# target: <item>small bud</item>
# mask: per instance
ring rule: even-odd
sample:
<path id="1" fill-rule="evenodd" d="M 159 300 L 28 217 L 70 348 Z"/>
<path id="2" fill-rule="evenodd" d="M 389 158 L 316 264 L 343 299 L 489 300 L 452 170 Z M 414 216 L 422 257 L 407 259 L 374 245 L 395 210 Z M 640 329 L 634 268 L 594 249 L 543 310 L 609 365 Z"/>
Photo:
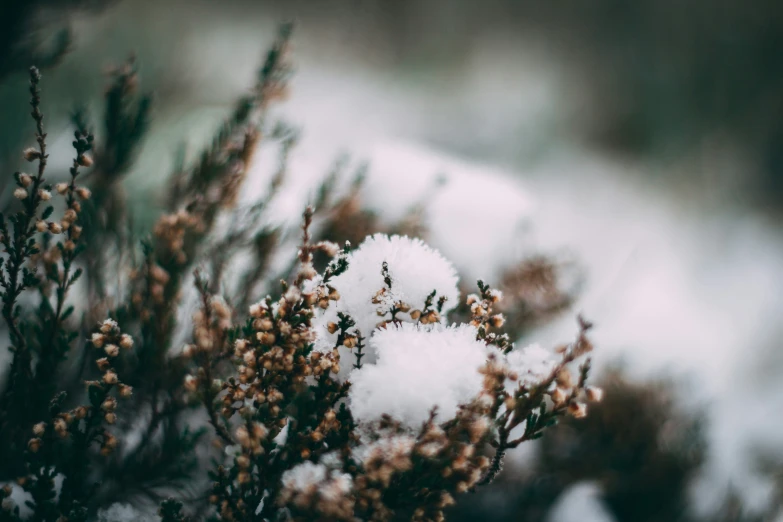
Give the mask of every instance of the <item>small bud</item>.
<path id="1" fill-rule="evenodd" d="M 414 320 L 418 320 L 421 316 L 422 314 L 420 310 L 416 309 L 414 309 L 414 310 L 410 312 L 410 317 Z"/>
<path id="2" fill-rule="evenodd" d="M 568 389 L 573 387 L 573 378 L 571 373 L 568 368 L 563 368 L 558 374 L 556 378 L 557 384 L 563 387 Z"/>
<path id="3" fill-rule="evenodd" d="M 44 422 L 39 422 L 33 426 L 33 432 L 36 437 L 40 437 L 44 434 L 46 425 Z"/>
<path id="4" fill-rule="evenodd" d="M 118 385 L 119 393 L 121 397 L 126 399 L 131 397 L 133 392 L 133 388 L 130 386 L 123 384 Z"/>
<path id="5" fill-rule="evenodd" d="M 117 404 L 116 400 L 112 397 L 108 398 L 102 402 L 101 407 L 104 411 L 109 412 L 113 412 L 116 408 Z"/>
<path id="6" fill-rule="evenodd" d="M 97 367 L 98 365 L 99 370 L 104 371 L 108 370 L 111 365 L 108 358 L 104 357 L 97 360 L 96 361 Z"/>
<path id="7" fill-rule="evenodd" d="M 588 401 L 598 403 L 602 401 L 604 393 L 603 389 L 593 386 L 588 386 L 585 391 Z"/>
<path id="8" fill-rule="evenodd" d="M 258 340 L 265 345 L 270 346 L 275 343 L 276 338 L 273 333 L 266 332 L 260 333 L 260 331 L 257 335 Z"/>
<path id="9" fill-rule="evenodd" d="M 110 333 L 113 329 L 117 327 L 117 322 L 111 319 L 106 319 L 101 323 L 100 330 L 102 333 L 106 334 Z"/>
<path id="10" fill-rule="evenodd" d="M 115 357 L 119 355 L 119 347 L 113 344 L 109 344 L 105 346 L 104 350 L 107 355 L 111 357 Z"/>
<path id="11" fill-rule="evenodd" d="M 71 223 L 75 222 L 78 218 L 78 216 L 77 212 L 73 209 L 68 209 L 64 212 L 63 217 L 63 221 L 65 221 Z"/>
<path id="12" fill-rule="evenodd" d="M 552 400 L 556 406 L 562 404 L 566 399 L 567 395 L 565 391 L 560 387 L 556 387 L 554 391 L 550 395 Z"/>
<path id="13" fill-rule="evenodd" d="M 60 224 L 55 222 L 52 222 L 48 224 L 49 231 L 54 234 L 58 234 L 62 233 L 62 228 Z"/>
<path id="14" fill-rule="evenodd" d="M 49 201 L 52 197 L 51 193 L 47 190 L 43 189 L 38 189 L 38 194 L 39 198 L 43 201 Z"/>
<path id="15" fill-rule="evenodd" d="M 88 168 L 92 166 L 93 164 L 93 160 L 89 155 L 83 154 L 78 157 L 77 162 L 82 166 Z"/>
<path id="16" fill-rule="evenodd" d="M 122 348 L 127 350 L 133 347 L 134 342 L 131 336 L 127 334 L 122 334 L 120 342 L 120 345 Z"/>
<path id="17" fill-rule="evenodd" d="M 258 325 L 260 330 L 265 331 L 269 331 L 273 329 L 274 325 L 273 321 L 268 318 L 263 318 L 265 319 L 260 320 Z"/>
<path id="18" fill-rule="evenodd" d="M 347 348 L 351 349 L 357 346 L 357 338 L 354 336 L 346 336 L 346 337 L 343 342 L 343 345 Z"/>
<path id="19" fill-rule="evenodd" d="M 193 356 L 196 352 L 196 347 L 191 344 L 187 344 L 183 347 L 182 352 L 182 356 L 187 359 L 192 358 Z"/>
<path id="20" fill-rule="evenodd" d="M 75 250 L 76 246 L 76 244 L 71 240 L 67 240 L 63 246 L 65 250 L 70 252 Z"/>
<path id="21" fill-rule="evenodd" d="M 22 200 L 26 199 L 28 195 L 27 191 L 23 188 L 16 188 L 13 194 L 17 199 Z"/>
<path id="22" fill-rule="evenodd" d="M 257 303 L 252 305 L 249 308 L 249 312 L 250 316 L 255 317 L 261 317 L 263 314 L 264 308 L 261 304 Z"/>
<path id="23" fill-rule="evenodd" d="M 74 418 L 78 420 L 81 420 L 85 418 L 88 412 L 86 407 L 82 406 L 79 406 L 73 410 Z"/>
<path id="24" fill-rule="evenodd" d="M 496 314 L 498 315 L 494 315 L 491 319 L 491 325 L 495 328 L 501 328 L 505 323 L 505 317 L 501 314 Z"/>
<path id="25" fill-rule="evenodd" d="M 28 448 L 31 452 L 35 453 L 38 452 L 41 446 L 42 442 L 40 438 L 33 438 L 28 441 Z"/>
<path id="26" fill-rule="evenodd" d="M 40 151 L 32 147 L 27 147 L 29 148 L 24 149 L 23 154 L 24 159 L 29 162 L 33 162 L 41 157 Z"/>
<path id="27" fill-rule="evenodd" d="M 578 419 L 583 418 L 587 415 L 587 408 L 586 404 L 582 403 L 573 403 L 568 406 L 568 411 L 573 417 Z"/>
<path id="28" fill-rule="evenodd" d="M 110 370 L 105 373 L 103 377 L 103 381 L 107 384 L 115 384 L 118 382 L 118 378 L 117 374 L 113 371 Z"/>
<path id="29" fill-rule="evenodd" d="M 92 344 L 96 348 L 101 348 L 104 344 L 105 340 L 105 336 L 103 334 L 99 333 L 93 333 L 91 339 Z"/>
<path id="30" fill-rule="evenodd" d="M 32 177 L 29 175 L 25 173 L 21 173 L 18 178 L 19 184 L 23 187 L 29 187 L 32 183 Z"/>
<path id="31" fill-rule="evenodd" d="M 83 200 L 85 200 L 89 199 L 91 195 L 91 191 L 85 187 L 78 187 L 75 191 L 79 198 Z"/>
<path id="32" fill-rule="evenodd" d="M 196 377 L 192 375 L 186 375 L 184 382 L 184 386 L 187 391 L 191 393 L 197 391 L 198 382 Z"/>
<path id="33" fill-rule="evenodd" d="M 116 414 L 112 412 L 110 412 L 105 414 L 104 419 L 107 423 L 111 425 L 115 423 L 117 418 Z"/>
<path id="34" fill-rule="evenodd" d="M 59 193 L 57 194 L 63 195 L 67 192 L 69 188 L 69 184 L 67 183 L 62 182 L 57 184 L 56 183 L 55 190 Z"/>
<path id="35" fill-rule="evenodd" d="M 67 425 L 66 421 L 62 418 L 56 418 L 53 424 L 54 429 L 58 436 L 64 439 L 67 435 Z"/>
<path id="36" fill-rule="evenodd" d="M 38 220 L 35 225 L 38 232 L 42 233 L 48 230 L 48 226 L 46 222 L 42 220 Z"/>
<path id="37" fill-rule="evenodd" d="M 336 323 L 332 322 L 328 322 L 327 325 L 327 331 L 331 334 L 332 334 L 336 333 L 338 329 L 338 325 Z"/>

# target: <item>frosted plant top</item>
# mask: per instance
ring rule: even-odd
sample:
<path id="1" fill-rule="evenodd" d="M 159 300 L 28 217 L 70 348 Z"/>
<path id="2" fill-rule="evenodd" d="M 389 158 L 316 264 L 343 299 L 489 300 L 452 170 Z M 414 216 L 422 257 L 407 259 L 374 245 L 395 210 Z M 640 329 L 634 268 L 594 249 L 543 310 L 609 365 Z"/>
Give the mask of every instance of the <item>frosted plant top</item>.
<path id="1" fill-rule="evenodd" d="M 395 235 L 376 234 L 366 238 L 359 247 L 347 256 L 348 268 L 328 283 L 340 293 L 340 299 L 321 315 L 317 323 L 323 327 L 330 321 L 335 321 L 339 311 L 348 315 L 356 322 L 356 329 L 366 338 L 370 337 L 378 324 L 391 318 L 394 313 L 396 321 L 413 321 L 410 312 L 422 311 L 430 294 L 436 293 L 432 303 L 437 303 L 442 299 L 443 307 L 437 321 L 442 322 L 445 314 L 456 307 L 459 301 L 458 276 L 455 267 L 437 251 L 419 239 Z M 334 337 L 319 327 L 317 350 L 329 350 L 333 345 Z"/>

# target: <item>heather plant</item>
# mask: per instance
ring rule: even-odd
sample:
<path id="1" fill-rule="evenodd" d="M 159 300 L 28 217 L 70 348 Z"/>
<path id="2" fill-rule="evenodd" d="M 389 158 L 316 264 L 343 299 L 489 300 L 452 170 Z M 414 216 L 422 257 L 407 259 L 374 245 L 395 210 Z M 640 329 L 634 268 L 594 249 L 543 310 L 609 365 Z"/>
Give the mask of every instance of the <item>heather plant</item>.
<path id="1" fill-rule="evenodd" d="M 503 292 L 479 281 L 477 291 L 463 298 L 457 271 L 437 250 L 400 232 L 427 234 L 414 208 L 399 224 L 380 225 L 358 195 L 363 173 L 359 171 L 346 194 L 336 190 L 345 167 L 338 163 L 304 210 L 299 233 L 268 219 L 270 205 L 287 175 L 287 157 L 296 151 L 297 130 L 274 119 L 270 108 L 286 95 L 290 73 L 290 26 L 285 25 L 267 55 L 256 81 L 192 166 L 182 160 L 166 187 L 166 210 L 145 235 L 132 226 L 121 183 L 140 148 L 149 115 L 150 97 L 138 94 L 137 66 L 131 61 L 111 73 L 103 129 L 94 133 L 88 113 L 74 113 L 74 159 L 67 181 L 47 180 L 47 148 L 38 69 L 30 68 L 30 92 L 36 144 L 22 153 L 37 172 L 14 174 L 16 206 L 0 218 L 2 310 L 11 355 L 0 398 L 0 480 L 4 481 L 0 520 L 64 521 L 138 519 L 156 511 L 161 520 L 441 520 L 456 496 L 493 482 L 508 451 L 539 437 L 563 416 L 585 417 L 588 401 L 601 401 L 602 390 L 588 386 L 591 323 L 579 318 L 577 339 L 552 351 L 538 346 L 515 347 L 506 327 L 516 335 L 532 321 L 562 309 L 570 298 L 557 287 L 556 266 L 533 260 L 508 276 L 514 299 L 504 310 L 521 309 L 510 326 L 502 312 Z M 240 195 L 257 149 L 266 143 L 278 147 L 280 164 L 261 200 L 245 206 Z"/>

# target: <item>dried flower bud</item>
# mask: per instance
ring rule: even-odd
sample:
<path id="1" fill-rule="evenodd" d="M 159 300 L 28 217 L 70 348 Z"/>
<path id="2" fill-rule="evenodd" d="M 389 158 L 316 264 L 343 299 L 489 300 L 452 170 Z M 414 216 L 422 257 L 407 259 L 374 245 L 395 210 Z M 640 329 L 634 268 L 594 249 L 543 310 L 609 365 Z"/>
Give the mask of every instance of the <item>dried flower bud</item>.
<path id="1" fill-rule="evenodd" d="M 28 187 L 32 184 L 32 180 L 33 181 L 31 176 L 25 173 L 21 173 L 18 177 L 19 184 L 23 187 Z"/>
<path id="2" fill-rule="evenodd" d="M 343 345 L 347 348 L 351 349 L 355 347 L 356 347 L 357 343 L 358 342 L 356 337 L 354 336 L 346 336 L 343 342 Z"/>
<path id="3" fill-rule="evenodd" d="M 340 252 L 340 247 L 336 243 L 329 241 L 322 241 L 317 244 L 317 247 L 327 255 L 327 256 L 332 257 L 336 256 Z"/>
<path id="4" fill-rule="evenodd" d="M 77 162 L 78 162 L 80 166 L 87 168 L 91 167 L 93 164 L 93 160 L 89 155 L 83 154 L 78 157 Z"/>
<path id="5" fill-rule="evenodd" d="M 63 182 L 56 184 L 55 188 L 58 193 L 58 194 L 63 195 L 67 192 L 69 188 L 69 184 Z"/>
<path id="6" fill-rule="evenodd" d="M 133 388 L 130 386 L 124 384 L 120 384 L 118 387 L 119 391 L 119 395 L 123 398 L 127 398 L 126 399 L 131 397 L 133 392 Z"/>
<path id="7" fill-rule="evenodd" d="M 28 193 L 25 189 L 20 187 L 20 188 L 15 189 L 14 194 L 13 192 L 14 197 L 20 200 L 24 200 L 28 197 Z"/>
<path id="8" fill-rule="evenodd" d="M 591 402 L 598 403 L 602 401 L 604 393 L 603 389 L 593 386 L 588 386 L 585 391 L 587 399 Z"/>
<path id="9" fill-rule="evenodd" d="M 134 342 L 131 336 L 127 334 L 122 334 L 120 341 L 120 346 L 124 349 L 129 349 L 133 347 Z"/>
<path id="10" fill-rule="evenodd" d="M 73 209 L 68 209 L 64 212 L 63 217 L 63 221 L 66 222 L 71 223 L 75 222 L 78 218 L 78 216 L 77 212 Z"/>
<path id="11" fill-rule="evenodd" d="M 28 441 L 28 448 L 31 452 L 35 453 L 38 452 L 41 446 L 42 442 L 40 438 L 33 438 Z"/>
<path id="12" fill-rule="evenodd" d="M 332 322 L 328 322 L 326 327 L 328 332 L 332 334 L 336 333 L 338 329 L 338 325 L 336 323 Z"/>
<path id="13" fill-rule="evenodd" d="M 110 370 L 104 374 L 103 378 L 103 382 L 107 384 L 116 384 L 118 381 L 118 377 L 117 375 L 114 371 Z"/>
<path id="14" fill-rule="evenodd" d="M 53 234 L 58 234 L 62 233 L 62 228 L 60 224 L 55 222 L 49 222 L 48 227 L 49 231 Z"/>
<path id="15" fill-rule="evenodd" d="M 273 321 L 268 318 L 263 318 L 265 319 L 260 320 L 258 324 L 260 330 L 265 331 L 269 331 L 273 329 L 274 325 Z"/>
<path id="16" fill-rule="evenodd" d="M 99 333 L 93 333 L 91 339 L 92 344 L 96 348 L 101 348 L 104 344 L 105 340 L 105 336 L 103 334 Z"/>
<path id="17" fill-rule="evenodd" d="M 59 417 L 54 420 L 53 425 L 54 429 L 58 436 L 64 438 L 67 434 L 67 423 L 63 418 Z"/>
<path id="18" fill-rule="evenodd" d="M 49 201 L 52 197 L 51 193 L 47 190 L 43 189 L 38 189 L 38 194 L 39 198 L 43 201 Z"/>
<path id="19" fill-rule="evenodd" d="M 276 339 L 275 334 L 268 332 L 259 332 L 257 335 L 258 340 L 263 344 L 269 346 L 273 345 Z"/>
<path id="20" fill-rule="evenodd" d="M 259 303 L 258 303 L 251 305 L 249 308 L 249 313 L 251 317 L 257 318 L 262 316 L 265 310 L 265 306 Z"/>
<path id="21" fill-rule="evenodd" d="M 42 233 L 48 230 L 48 226 L 46 222 L 42 220 L 38 220 L 35 225 L 38 232 Z"/>
<path id="22" fill-rule="evenodd" d="M 317 276 L 317 272 L 314 268 L 311 263 L 304 263 L 300 269 L 299 274 L 303 279 L 310 280 Z"/>
<path id="23" fill-rule="evenodd" d="M 76 246 L 76 244 L 71 240 L 67 240 L 64 244 L 63 248 L 67 251 L 71 251 L 75 250 Z"/>
<path id="24" fill-rule="evenodd" d="M 75 191 L 79 198 L 83 200 L 85 200 L 89 199 L 91 195 L 91 191 L 85 187 L 77 187 Z"/>
<path id="25" fill-rule="evenodd" d="M 184 386 L 187 391 L 191 393 L 197 391 L 198 381 L 196 377 L 192 375 L 186 375 L 184 382 Z"/>
<path id="26" fill-rule="evenodd" d="M 109 397 L 102 402 L 101 407 L 104 411 L 109 412 L 114 411 L 116 408 L 117 404 L 116 399 L 112 398 L 114 397 Z"/>
<path id="27" fill-rule="evenodd" d="M 75 419 L 80 420 L 84 419 L 88 413 L 87 408 L 83 406 L 79 406 L 73 410 L 73 414 Z"/>
<path id="28" fill-rule="evenodd" d="M 29 148 L 24 149 L 23 154 L 24 159 L 29 162 L 33 162 L 41 157 L 40 151 L 32 147 L 27 147 Z"/>
<path id="29" fill-rule="evenodd" d="M 574 402 L 568 406 L 568 411 L 573 417 L 578 419 L 583 418 L 587 415 L 587 408 L 586 404 L 582 403 L 578 403 Z"/>
<path id="30" fill-rule="evenodd" d="M 109 359 L 104 357 L 97 360 L 96 363 L 98 367 L 101 371 L 105 371 L 110 367 L 110 363 Z"/>
<path id="31" fill-rule="evenodd" d="M 111 425 L 115 423 L 117 418 L 116 414 L 112 412 L 111 412 L 104 414 L 104 419 L 107 423 Z"/>
<path id="32" fill-rule="evenodd" d="M 33 433 L 36 437 L 40 437 L 45 433 L 45 429 L 46 425 L 44 422 L 39 422 L 33 426 Z"/>
<path id="33" fill-rule="evenodd" d="M 119 355 L 119 347 L 113 344 L 109 344 L 105 346 L 104 350 L 107 355 L 111 357 L 115 357 Z"/>
<path id="34" fill-rule="evenodd" d="M 118 326 L 117 322 L 111 319 L 105 319 L 101 324 L 100 328 L 100 332 L 106 334 L 111 333 L 113 329 L 117 328 Z"/>
<path id="35" fill-rule="evenodd" d="M 416 309 L 415 309 L 410 312 L 410 316 L 413 320 L 417 320 L 421 317 L 422 313 L 420 310 Z"/>
<path id="36" fill-rule="evenodd" d="M 550 394 L 551 398 L 555 405 L 561 405 L 566 400 L 567 396 L 566 392 L 562 388 L 556 387 Z"/>
<path id="37" fill-rule="evenodd" d="M 556 383 L 564 388 L 569 389 L 573 387 L 573 378 L 571 373 L 568 368 L 563 368 L 558 374 L 556 378 Z"/>
<path id="38" fill-rule="evenodd" d="M 505 317 L 501 314 L 496 314 L 498 315 L 494 315 L 491 319 L 491 325 L 495 328 L 501 328 L 505 323 Z"/>

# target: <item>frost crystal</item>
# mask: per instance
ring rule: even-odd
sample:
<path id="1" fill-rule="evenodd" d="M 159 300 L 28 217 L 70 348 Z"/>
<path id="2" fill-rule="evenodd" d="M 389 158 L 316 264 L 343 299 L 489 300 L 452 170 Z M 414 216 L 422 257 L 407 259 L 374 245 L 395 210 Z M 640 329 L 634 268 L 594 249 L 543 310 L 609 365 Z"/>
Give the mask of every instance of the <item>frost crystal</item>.
<path id="1" fill-rule="evenodd" d="M 349 396 L 352 413 L 357 420 L 368 422 L 379 419 L 384 412 L 413 428 L 417 428 L 428 419 L 430 411 L 436 406 L 440 423 L 454 418 L 459 405 L 468 403 L 482 391 L 482 377 L 478 371 L 486 362 L 488 350 L 485 344 L 476 340 L 476 329 L 468 325 L 445 327 L 439 324 L 432 327 L 404 323 L 377 331 L 370 341 L 370 346 L 377 351 L 377 364 L 367 364 L 351 373 L 349 378 L 352 384 Z"/>
<path id="2" fill-rule="evenodd" d="M 390 311 L 402 302 L 411 310 L 423 310 L 427 297 L 435 290 L 434 307 L 440 297 L 446 297 L 442 315 L 457 306 L 459 298 L 458 277 L 454 266 L 438 252 L 419 239 L 412 239 L 404 236 L 377 234 L 368 238 L 348 256 L 348 269 L 329 283 L 341 294 L 340 300 L 326 312 L 320 321 L 318 349 L 331 350 L 335 336 L 329 334 L 323 326 L 329 321 L 334 321 L 338 312 L 346 313 L 356 321 L 356 327 L 364 337 L 369 337 L 380 321 L 391 318 Z M 412 321 L 408 313 L 398 313 L 396 319 Z M 383 272 L 384 262 L 387 266 L 389 281 L 385 281 Z"/>

